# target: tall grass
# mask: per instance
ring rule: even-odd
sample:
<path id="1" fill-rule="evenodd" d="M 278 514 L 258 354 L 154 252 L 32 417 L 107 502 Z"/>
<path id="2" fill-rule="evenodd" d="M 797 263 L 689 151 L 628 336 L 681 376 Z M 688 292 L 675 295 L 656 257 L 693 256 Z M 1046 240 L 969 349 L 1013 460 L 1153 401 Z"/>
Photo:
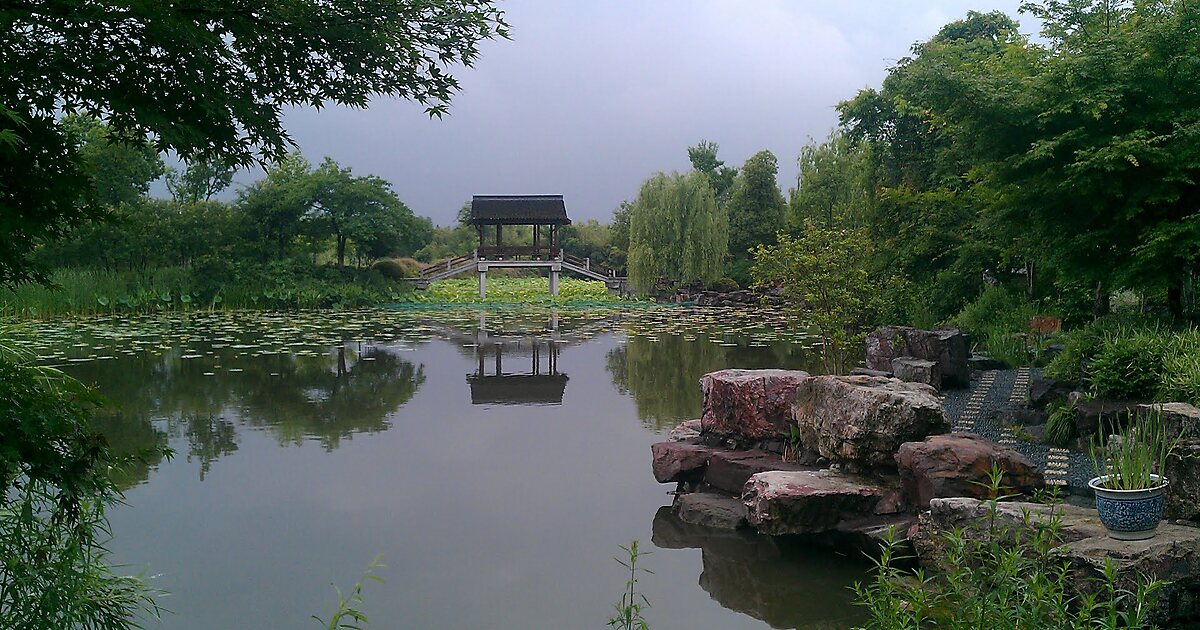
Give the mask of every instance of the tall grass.
<path id="1" fill-rule="evenodd" d="M 1029 365 L 1032 359 L 1036 360 L 1036 354 L 1031 356 L 1027 335 L 1030 318 L 1036 314 L 1034 306 L 1027 301 L 1024 295 L 1001 286 L 992 286 L 985 289 L 976 300 L 966 306 L 955 317 L 951 318 L 950 323 L 963 329 L 975 338 L 991 357 L 1011 366 Z"/>
<path id="2" fill-rule="evenodd" d="M 1172 456 L 1181 438 L 1170 435 L 1160 412 L 1151 412 L 1138 416 L 1123 432 L 1112 439 L 1107 439 L 1111 431 L 1100 431 L 1100 437 L 1092 436 L 1091 450 L 1098 476 L 1107 476 L 1104 487 L 1116 490 L 1140 490 L 1156 487 L 1151 475 L 1162 475 L 1165 470 L 1167 459 Z M 1098 440 L 1106 440 L 1101 444 Z"/>
<path id="3" fill-rule="evenodd" d="M 1101 320 L 1086 328 L 1068 333 L 1064 339 L 1064 350 L 1047 367 L 1046 373 L 1049 377 L 1082 385 L 1095 395 L 1102 397 L 1200 404 L 1200 330 L 1193 328 L 1175 329 L 1154 321 Z"/>

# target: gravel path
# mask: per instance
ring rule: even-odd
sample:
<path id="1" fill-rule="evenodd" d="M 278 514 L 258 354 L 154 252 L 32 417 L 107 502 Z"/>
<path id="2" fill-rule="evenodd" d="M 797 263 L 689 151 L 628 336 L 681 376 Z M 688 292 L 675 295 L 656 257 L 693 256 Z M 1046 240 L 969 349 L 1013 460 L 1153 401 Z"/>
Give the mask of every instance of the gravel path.
<path id="1" fill-rule="evenodd" d="M 1048 485 L 1055 485 L 1072 494 L 1091 495 L 1087 482 L 1093 475 L 1093 465 L 1087 453 L 1027 441 L 1001 422 L 1002 411 L 1022 406 L 1028 395 L 1030 381 L 1040 376 L 1041 369 L 1022 368 L 1015 370 L 994 370 L 974 373 L 970 388 L 946 391 L 943 396 L 943 403 L 951 420 L 954 432 L 973 432 L 1014 448 L 1028 457 L 1043 470 Z"/>

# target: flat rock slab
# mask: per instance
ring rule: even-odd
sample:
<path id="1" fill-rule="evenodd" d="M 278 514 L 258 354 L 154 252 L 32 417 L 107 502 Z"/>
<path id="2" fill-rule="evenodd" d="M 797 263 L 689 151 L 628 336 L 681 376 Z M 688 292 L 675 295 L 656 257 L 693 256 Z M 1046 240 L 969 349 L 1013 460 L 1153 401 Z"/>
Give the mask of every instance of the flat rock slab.
<path id="1" fill-rule="evenodd" d="M 1015 544 L 1017 531 L 1023 537 L 1032 536 L 1035 527 L 1053 517 L 1061 522 L 1062 544 L 1054 550 L 1067 562 L 1073 577 L 1070 595 L 1089 594 L 1102 587 L 1102 572 L 1106 560 L 1116 565 L 1118 588 L 1133 589 L 1138 580 L 1146 578 L 1170 581 L 1149 613 L 1152 621 L 1159 623 L 1192 618 L 1200 611 L 1200 528 L 1162 522 L 1155 537 L 1142 541 L 1119 541 L 1108 536 L 1094 509 L 1069 505 L 1051 505 L 1017 502 L 1002 502 L 996 505 L 995 529 L 987 528 L 991 518 L 989 503 L 966 498 L 932 499 L 929 511 L 921 515 L 912 541 L 922 565 L 945 570 L 945 534 L 960 528 L 969 538 L 997 540 L 1003 544 Z"/>
<path id="2" fill-rule="evenodd" d="M 714 449 L 706 446 L 684 441 L 668 441 L 653 444 L 651 448 L 653 473 L 656 480 L 661 483 L 676 482 L 694 482 L 703 479 Z"/>
<path id="3" fill-rule="evenodd" d="M 874 514 L 877 506 L 887 493 L 886 489 L 867 481 L 825 470 L 817 471 L 774 471 L 755 474 L 747 483 L 742 496 L 747 508 L 747 519 L 759 532 L 770 535 L 823 533 L 834 530 L 840 522 L 858 519 Z"/>
<path id="4" fill-rule="evenodd" d="M 1141 404 L 1137 406 L 1138 415 L 1153 413 L 1161 414 L 1165 427 L 1169 434 L 1191 439 L 1200 438 L 1200 409 L 1188 403 L 1174 402 L 1167 403 Z"/>
<path id="5" fill-rule="evenodd" d="M 736 450 L 714 450 L 709 460 L 703 479 L 707 485 L 735 496 L 740 496 L 748 480 L 755 474 L 771 471 L 794 471 L 815 470 L 817 467 L 782 461 L 781 455 L 763 450 L 753 449 L 744 451 Z"/>
<path id="6" fill-rule="evenodd" d="M 933 387 L 918 383 L 906 383 L 896 379 L 864 376 L 820 376 L 808 379 L 797 387 L 792 411 L 804 449 L 853 470 L 895 467 L 894 456 L 902 443 L 922 440 L 929 435 L 949 432 L 951 424 Z"/>
<path id="7" fill-rule="evenodd" d="M 921 509 L 927 509 L 931 499 L 954 497 L 989 498 L 989 473 L 995 465 L 1002 471 L 1003 494 L 1028 494 L 1045 486 L 1044 475 L 1028 458 L 1011 448 L 1002 446 L 971 432 L 932 436 L 921 442 L 910 442 L 902 444 L 895 456 L 903 489 L 908 500 Z"/>
<path id="8" fill-rule="evenodd" d="M 700 492 L 677 495 L 675 505 L 679 519 L 687 523 L 718 529 L 735 530 L 748 525 L 746 518 L 746 505 L 739 499 L 723 495 Z"/>
<path id="9" fill-rule="evenodd" d="M 703 401 L 702 432 L 732 437 L 740 441 L 752 443 L 788 436 L 791 419 L 791 407 L 793 392 L 797 385 L 810 377 L 807 372 L 775 369 L 759 370 L 728 369 L 706 374 L 700 379 Z"/>

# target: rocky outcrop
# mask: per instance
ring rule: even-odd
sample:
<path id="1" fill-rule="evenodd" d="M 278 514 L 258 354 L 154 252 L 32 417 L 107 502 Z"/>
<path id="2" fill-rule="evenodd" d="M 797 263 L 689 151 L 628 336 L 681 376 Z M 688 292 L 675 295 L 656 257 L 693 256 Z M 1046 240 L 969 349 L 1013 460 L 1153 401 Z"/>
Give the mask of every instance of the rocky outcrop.
<path id="1" fill-rule="evenodd" d="M 887 371 L 892 369 L 892 360 L 902 357 L 913 357 L 938 363 L 941 374 L 940 387 L 965 387 L 970 385 L 969 350 L 970 345 L 966 335 L 957 329 L 921 330 L 908 327 L 890 326 L 879 328 L 866 337 L 866 364 L 869 369 Z"/>
<path id="2" fill-rule="evenodd" d="M 788 436 L 791 419 L 791 404 L 795 388 L 811 377 L 806 372 L 786 370 L 751 370 L 729 369 L 706 374 L 700 380 L 703 401 L 702 432 L 731 437 L 739 442 L 752 443 Z"/>
<path id="3" fill-rule="evenodd" d="M 923 383 L 935 387 L 941 387 L 942 377 L 940 366 L 937 362 L 911 357 L 900 357 L 892 360 L 892 371 L 895 377 L 906 382 Z"/>
<path id="4" fill-rule="evenodd" d="M 896 379 L 862 376 L 819 376 L 802 381 L 796 389 L 792 415 L 797 425 L 804 448 L 850 471 L 861 471 L 876 468 L 895 468 L 894 455 L 902 443 L 921 440 L 930 435 L 949 432 L 950 423 L 934 389 L 928 385 L 902 382 Z"/>
<path id="5" fill-rule="evenodd" d="M 1006 367 L 1002 362 L 987 355 L 972 353 L 968 359 L 968 365 L 971 370 L 980 371 L 1002 370 Z"/>
<path id="6" fill-rule="evenodd" d="M 660 483 L 677 482 L 696 482 L 701 480 L 705 474 L 714 449 L 706 446 L 684 441 L 668 441 L 653 444 L 651 448 L 652 452 L 652 468 L 655 479 Z"/>
<path id="7" fill-rule="evenodd" d="M 747 482 L 742 496 L 747 508 L 747 521 L 760 532 L 772 535 L 821 533 L 834 530 L 841 522 L 874 514 L 879 503 L 888 494 L 886 489 L 867 481 L 823 470 L 819 471 L 777 471 L 758 473 Z"/>
<path id="8" fill-rule="evenodd" d="M 1143 541 L 1121 541 L 1108 537 L 1094 509 L 1074 506 L 1013 502 L 996 503 L 994 520 L 988 502 L 965 498 L 932 499 L 929 511 L 922 514 L 911 540 L 922 565 L 939 570 L 947 569 L 946 534 L 959 529 L 970 539 L 999 542 L 1007 546 L 1030 540 L 1037 528 L 1055 520 L 1059 523 L 1060 544 L 1051 552 L 1066 561 L 1072 576 L 1070 596 L 1093 593 L 1104 587 L 1103 568 L 1106 561 L 1115 564 L 1118 588 L 1134 589 L 1139 579 L 1156 579 L 1168 581 L 1149 613 L 1151 620 L 1160 623 L 1195 617 L 1200 599 L 1200 528 L 1163 523 L 1154 537 Z"/>
<path id="9" fill-rule="evenodd" d="M 958 433 L 931 437 L 921 442 L 911 442 L 902 444 L 895 456 L 906 498 L 921 509 L 929 508 L 930 499 L 952 497 L 990 498 L 989 474 L 995 464 L 1002 472 L 1003 494 L 1029 493 L 1044 486 L 1044 475 L 1028 458 L 1011 448 L 1003 447 L 976 434 Z"/>

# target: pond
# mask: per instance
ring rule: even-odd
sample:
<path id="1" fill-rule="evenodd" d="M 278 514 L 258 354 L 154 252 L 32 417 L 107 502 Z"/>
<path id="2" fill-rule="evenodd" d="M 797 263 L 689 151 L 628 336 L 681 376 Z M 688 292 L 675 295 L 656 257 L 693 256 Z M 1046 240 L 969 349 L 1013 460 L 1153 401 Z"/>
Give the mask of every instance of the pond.
<path id="1" fill-rule="evenodd" d="M 320 628 L 311 615 L 327 616 L 335 601 L 332 583 L 348 589 L 377 554 L 385 583 L 365 586 L 365 609 L 378 628 L 603 628 L 627 576 L 614 559 L 633 538 L 647 551 L 640 587 L 653 606 L 646 613 L 653 628 L 843 628 L 859 619 L 849 587 L 868 570 L 863 559 L 790 540 L 716 532 L 680 523 L 666 508 L 672 497 L 651 475 L 649 446 L 680 421 L 700 415 L 699 376 L 724 367 L 816 369 L 812 340 L 794 330 L 780 310 L 641 306 L 576 309 L 417 309 L 290 313 L 200 313 L 21 324 L 13 333 L 42 358 L 99 389 L 111 402 L 99 420 L 114 447 L 123 452 L 164 444 L 176 454 L 121 473 L 127 504 L 112 511 L 114 557 L 136 569 L 144 567 L 170 595 L 162 601 L 171 611 L 156 628 Z"/>

